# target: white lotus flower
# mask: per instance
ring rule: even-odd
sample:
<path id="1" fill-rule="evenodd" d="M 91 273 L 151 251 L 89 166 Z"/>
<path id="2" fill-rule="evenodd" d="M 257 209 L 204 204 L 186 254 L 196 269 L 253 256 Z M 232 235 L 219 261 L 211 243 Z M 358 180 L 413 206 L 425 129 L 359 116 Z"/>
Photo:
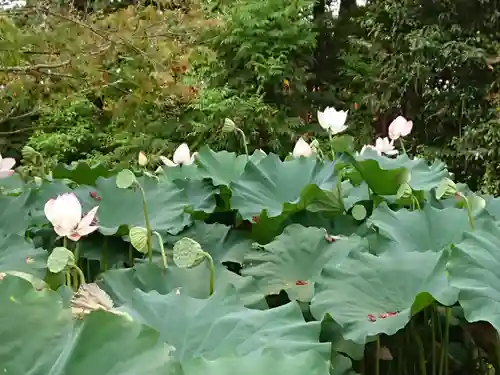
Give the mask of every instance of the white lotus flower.
<path id="1" fill-rule="evenodd" d="M 174 167 L 182 165 L 190 165 L 194 162 L 195 158 L 198 153 L 196 152 L 191 155 L 188 145 L 186 143 L 182 143 L 176 150 L 173 155 L 173 161 L 163 156 L 160 156 L 161 161 L 168 167 Z"/>
<path id="2" fill-rule="evenodd" d="M 54 231 L 60 236 L 66 237 L 74 241 L 78 241 L 81 237 L 90 234 L 99 228 L 94 222 L 98 206 L 92 208 L 82 219 L 82 208 L 78 199 L 74 193 L 66 193 L 61 195 L 60 195 L 55 199 L 50 199 L 46 203 L 44 209 L 45 215 L 54 227 Z"/>
<path id="3" fill-rule="evenodd" d="M 0 178 L 6 178 L 14 174 L 14 170 L 12 169 L 14 166 L 16 162 L 14 158 L 2 158 L 0 154 Z"/>
<path id="4" fill-rule="evenodd" d="M 300 157 L 301 156 L 307 157 L 311 156 L 313 152 L 311 146 L 301 137 L 300 137 L 295 146 L 293 150 L 292 155 L 296 158 Z"/>
<path id="5" fill-rule="evenodd" d="M 392 121 L 389 127 L 388 132 L 389 138 L 392 140 L 397 140 L 398 138 L 407 136 L 411 131 L 413 126 L 413 122 L 408 120 L 402 116 L 398 116 L 397 118 Z"/>
<path id="6" fill-rule="evenodd" d="M 141 166 L 146 166 L 148 162 L 148 160 L 144 152 L 140 151 L 138 157 L 138 164 Z"/>
<path id="7" fill-rule="evenodd" d="M 347 117 L 348 111 L 337 110 L 333 107 L 328 107 L 322 112 L 318 110 L 318 121 L 321 127 L 328 131 L 330 134 L 334 135 L 343 131 L 347 129 L 347 126 L 345 124 Z"/>
<path id="8" fill-rule="evenodd" d="M 397 151 L 394 147 L 394 142 L 392 139 L 390 142 L 388 137 L 380 138 L 379 136 L 376 141 L 374 148 L 380 156 L 382 154 L 390 155 L 394 155 L 398 154 L 398 149 Z"/>

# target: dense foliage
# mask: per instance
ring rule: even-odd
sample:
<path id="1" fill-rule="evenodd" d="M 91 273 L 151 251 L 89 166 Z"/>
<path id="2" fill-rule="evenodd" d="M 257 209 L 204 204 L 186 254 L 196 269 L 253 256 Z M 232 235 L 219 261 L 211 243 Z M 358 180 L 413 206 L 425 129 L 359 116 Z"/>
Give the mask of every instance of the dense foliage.
<path id="1" fill-rule="evenodd" d="M 500 267 L 499 199 L 473 193 L 467 188 L 450 180 L 444 164 L 401 155 L 390 158 L 383 153 L 396 154 L 393 143 L 377 142 L 358 153 L 352 149 L 350 136 L 333 134 L 330 148 L 320 149 L 301 140 L 285 160 L 257 149 L 252 155 L 215 151 L 204 145 L 192 156 L 186 145 L 179 147 L 169 165 L 154 173 L 145 169 L 136 175 L 128 169 L 114 171 L 80 162 L 72 167 L 60 166 L 33 179 L 13 173 L 11 158 L 1 160 L 1 182 L 0 211 L 0 314 L 2 318 L 0 359 L 4 372 L 14 374 L 48 374 L 56 368 L 59 373 L 83 374 L 170 373 L 317 374 L 488 374 L 497 363 L 495 344 L 500 301 L 497 281 Z M 411 123 L 399 120 L 397 132 L 391 127 L 391 137 L 400 139 L 411 131 Z M 147 154 L 139 155 L 139 165 L 147 165 Z M 33 156 L 34 149 L 24 149 L 26 157 Z"/>

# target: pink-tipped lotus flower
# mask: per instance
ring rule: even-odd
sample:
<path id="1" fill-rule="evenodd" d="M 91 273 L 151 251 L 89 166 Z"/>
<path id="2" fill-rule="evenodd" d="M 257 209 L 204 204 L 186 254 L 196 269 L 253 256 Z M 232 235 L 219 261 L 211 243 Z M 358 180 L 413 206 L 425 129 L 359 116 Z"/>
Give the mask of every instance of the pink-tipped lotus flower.
<path id="1" fill-rule="evenodd" d="M 44 211 L 47 218 L 52 224 L 57 235 L 68 238 L 74 241 L 78 241 L 81 237 L 89 234 L 98 229 L 98 226 L 93 223 L 99 206 L 92 208 L 82 219 L 82 208 L 78 199 L 74 193 L 66 193 L 61 195 L 60 195 L 55 199 L 51 199 L 45 204 Z"/>
<path id="2" fill-rule="evenodd" d="M 12 175 L 14 172 L 13 168 L 16 162 L 14 158 L 2 158 L 0 154 L 0 178 L 6 178 Z"/>
<path id="3" fill-rule="evenodd" d="M 413 126 L 413 122 L 408 120 L 402 116 L 398 116 L 397 118 L 393 120 L 389 127 L 388 132 L 389 138 L 392 140 L 397 140 L 398 138 L 407 136 L 411 131 Z"/>

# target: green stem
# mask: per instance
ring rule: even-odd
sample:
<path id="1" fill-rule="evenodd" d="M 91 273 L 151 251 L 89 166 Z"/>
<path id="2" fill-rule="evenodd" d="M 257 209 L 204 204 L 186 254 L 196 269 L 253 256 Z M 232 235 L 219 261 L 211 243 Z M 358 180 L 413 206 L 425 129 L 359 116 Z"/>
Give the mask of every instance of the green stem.
<path id="1" fill-rule="evenodd" d="M 329 132 L 328 132 L 330 144 L 331 153 L 332 157 L 332 161 L 335 161 L 336 157 L 335 156 L 335 152 L 333 148 L 333 138 L 331 133 Z"/>
<path id="2" fill-rule="evenodd" d="M 146 198 L 145 192 L 143 188 L 140 184 L 140 183 L 136 181 L 136 185 L 138 186 L 142 196 L 144 214 L 145 222 L 147 233 L 147 246 L 148 250 L 149 262 L 151 264 L 153 259 L 152 256 L 152 238 L 151 229 L 148 212 L 148 208 Z"/>
<path id="3" fill-rule="evenodd" d="M 445 329 L 444 336 L 443 340 L 441 344 L 441 351 L 440 364 L 439 375 L 448 374 L 448 352 L 449 330 L 449 326 L 451 314 L 451 309 L 445 306 Z"/>
<path id="4" fill-rule="evenodd" d="M 68 245 L 68 241 L 67 237 L 63 237 L 63 247 L 69 250 Z"/>
<path id="5" fill-rule="evenodd" d="M 85 277 L 82 271 L 78 266 L 74 265 L 72 268 L 75 270 L 80 279 L 80 285 L 85 284 L 86 282 Z M 78 281 L 77 279 L 77 284 L 75 284 L 75 290 L 79 289 L 78 288 Z"/>
<path id="6" fill-rule="evenodd" d="M 129 243 L 129 255 L 128 253 L 129 259 L 129 264 L 130 266 L 134 266 L 134 260 L 133 251 L 134 253 L 133 247 L 131 243 Z"/>
<path id="7" fill-rule="evenodd" d="M 377 336 L 376 345 L 376 358 L 375 371 L 375 375 L 380 375 L 380 338 L 381 337 Z"/>
<path id="8" fill-rule="evenodd" d="M 65 275 L 66 283 L 67 286 L 72 289 L 72 286 L 71 275 L 70 271 L 65 271 Z"/>
<path id="9" fill-rule="evenodd" d="M 105 236 L 103 241 L 103 245 L 101 253 L 101 257 L 100 266 L 101 272 L 103 272 L 107 271 L 108 266 L 107 265 L 107 236 Z"/>
<path id="10" fill-rule="evenodd" d="M 158 232 L 154 231 L 153 234 L 155 234 L 157 236 L 160 246 L 160 247 L 162 258 L 164 268 L 167 268 L 167 260 L 163 242 L 163 240 L 161 236 Z"/>
<path id="11" fill-rule="evenodd" d="M 425 375 L 427 374 L 426 370 L 425 355 L 424 347 L 421 339 L 415 327 L 413 318 L 410 321 L 410 328 L 412 335 L 413 335 L 418 347 L 419 355 L 419 359 L 420 375 Z"/>
<path id="12" fill-rule="evenodd" d="M 404 143 L 401 137 L 399 138 L 402 149 L 404 154 L 407 154 L 404 144 Z"/>
<path id="13" fill-rule="evenodd" d="M 421 210 L 421 207 L 419 202 L 417 198 L 413 195 L 412 196 L 412 201 L 415 202 L 416 206 L 418 210 Z"/>
<path id="14" fill-rule="evenodd" d="M 244 147 L 245 153 L 247 156 L 249 155 L 247 143 L 246 136 L 244 132 L 239 128 L 237 126 L 236 131 L 241 135 L 242 139 L 242 142 Z"/>
<path id="15" fill-rule="evenodd" d="M 475 229 L 474 220 L 473 218 L 471 209 L 470 204 L 466 196 L 461 195 L 464 200 L 467 210 L 469 221 L 472 231 L 476 230 Z"/>
<path id="16" fill-rule="evenodd" d="M 212 295 L 214 291 L 215 277 L 215 267 L 213 259 L 209 253 L 205 252 L 203 252 L 203 254 L 208 261 L 209 262 L 210 272 L 209 294 L 210 295 Z"/>
<path id="17" fill-rule="evenodd" d="M 436 327 L 436 323 L 434 307 L 431 304 L 431 311 L 430 309 L 431 317 L 431 322 L 432 330 L 431 328 L 432 349 L 432 375 L 435 375 L 436 373 L 436 331 L 435 333 Z"/>
<path id="18" fill-rule="evenodd" d="M 74 250 L 74 254 L 75 262 L 78 266 L 78 264 L 80 253 L 80 249 L 79 242 L 76 242 L 75 245 Z"/>

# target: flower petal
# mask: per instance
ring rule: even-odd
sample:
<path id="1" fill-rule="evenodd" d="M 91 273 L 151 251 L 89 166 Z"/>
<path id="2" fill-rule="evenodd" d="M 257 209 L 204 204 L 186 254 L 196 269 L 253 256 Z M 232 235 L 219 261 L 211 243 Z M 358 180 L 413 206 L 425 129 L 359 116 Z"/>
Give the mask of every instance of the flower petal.
<path id="1" fill-rule="evenodd" d="M 5 158 L 0 160 L 0 170 L 4 171 L 9 170 L 10 170 L 15 166 L 16 162 L 14 158 Z"/>
<path id="2" fill-rule="evenodd" d="M 53 203 L 49 203 L 48 210 L 49 214 L 48 218 L 54 226 L 70 229 L 75 229 L 81 220 L 82 210 L 79 200 L 74 193 L 66 193 L 61 195 L 60 195 L 55 199 Z"/>
<path id="3" fill-rule="evenodd" d="M 0 170 L 0 179 L 9 177 L 13 175 L 14 173 L 14 171 L 12 170 Z"/>
<path id="4" fill-rule="evenodd" d="M 171 167 L 175 167 L 178 165 L 172 161 L 164 156 L 160 156 L 160 159 L 166 166 Z"/>
<path id="5" fill-rule="evenodd" d="M 71 228 L 63 227 L 58 225 L 54 225 L 54 230 L 58 236 L 65 237 L 69 237 L 73 232 Z"/>
<path id="6" fill-rule="evenodd" d="M 301 156 L 308 157 L 312 155 L 312 149 L 308 143 L 301 137 L 300 137 L 298 141 L 297 141 L 293 150 L 292 155 L 296 158 L 300 157 Z"/>
<path id="7" fill-rule="evenodd" d="M 96 215 L 97 209 L 98 211 L 99 206 L 95 206 L 97 207 L 92 208 L 81 220 L 76 229 L 76 231 L 79 235 L 84 236 L 98 229 L 98 226 L 92 225 L 92 221 L 93 222 Z"/>
<path id="8" fill-rule="evenodd" d="M 46 203 L 44 207 L 44 212 L 47 219 L 52 223 L 54 223 L 55 219 L 57 215 L 56 215 L 54 207 L 55 207 L 56 201 L 55 199 L 49 199 Z"/>
<path id="9" fill-rule="evenodd" d="M 176 150 L 173 155 L 173 162 L 177 164 L 183 165 L 184 164 L 188 165 L 190 163 L 191 157 L 190 151 L 188 146 L 186 143 L 182 143 Z"/>

